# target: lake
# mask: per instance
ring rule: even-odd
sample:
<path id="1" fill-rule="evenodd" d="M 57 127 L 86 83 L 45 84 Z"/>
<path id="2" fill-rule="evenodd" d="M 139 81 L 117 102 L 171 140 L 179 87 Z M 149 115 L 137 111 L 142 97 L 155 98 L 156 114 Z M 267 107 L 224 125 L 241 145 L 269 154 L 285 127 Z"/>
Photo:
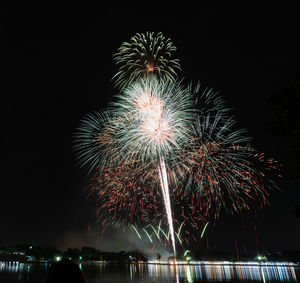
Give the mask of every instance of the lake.
<path id="1" fill-rule="evenodd" d="M 203 262 L 199 263 L 194 263 L 187 265 L 157 264 L 153 263 L 143 264 L 123 264 L 83 263 L 79 266 L 85 273 L 89 283 L 116 283 L 120 282 L 124 283 L 131 282 L 139 283 L 162 282 L 166 283 L 177 282 L 197 283 L 198 282 L 300 282 L 300 266 L 279 263 L 270 265 L 270 263 L 250 263 L 246 264 L 242 263 L 233 265 L 229 263 L 213 262 Z M 50 264 L 44 263 L 16 263 L 0 262 L 0 283 L 26 282 L 39 283 L 45 282 L 47 274 Z"/>

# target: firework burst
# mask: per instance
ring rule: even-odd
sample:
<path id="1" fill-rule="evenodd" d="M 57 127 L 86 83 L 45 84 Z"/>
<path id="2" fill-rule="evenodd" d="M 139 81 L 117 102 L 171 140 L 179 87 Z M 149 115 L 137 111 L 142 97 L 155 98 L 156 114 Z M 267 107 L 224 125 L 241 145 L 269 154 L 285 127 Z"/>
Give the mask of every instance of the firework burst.
<path id="1" fill-rule="evenodd" d="M 163 196 L 160 187 L 160 181 L 158 177 L 159 171 L 156 164 L 150 164 L 145 168 L 138 170 L 134 164 L 127 164 L 123 163 L 121 165 L 97 171 L 92 178 L 90 184 L 87 188 L 90 196 L 96 196 L 97 202 L 97 219 L 101 224 L 104 231 L 109 225 L 117 228 L 134 226 L 136 231 L 146 231 L 152 236 L 154 232 L 154 227 L 160 227 L 158 232 L 165 236 L 158 239 L 170 241 L 170 233 L 168 219 L 164 211 L 164 206 L 161 200 Z M 171 203 L 176 205 L 173 206 L 174 231 L 177 240 L 180 244 L 189 242 L 191 238 L 196 241 L 198 235 L 202 224 L 206 222 L 204 215 L 205 207 L 201 205 L 200 199 L 196 193 L 192 193 L 186 194 L 181 187 L 171 193 Z M 169 168 L 167 168 L 169 184 L 170 188 L 176 186 L 177 178 L 176 172 Z"/>
<path id="2" fill-rule="evenodd" d="M 209 213 L 213 213 L 213 217 L 217 218 L 222 207 L 232 212 L 239 212 L 243 209 L 250 209 L 249 202 L 254 199 L 264 205 L 267 203 L 267 199 L 270 189 L 277 186 L 269 178 L 271 171 L 278 172 L 279 166 L 278 162 L 270 158 L 265 158 L 263 153 L 260 153 L 249 145 L 251 139 L 246 135 L 246 129 L 235 129 L 236 120 L 230 114 L 230 109 L 226 108 L 223 100 L 217 93 L 211 90 L 205 90 L 197 101 L 200 109 L 193 125 L 193 136 L 190 141 L 190 146 L 185 155 L 185 159 L 182 163 L 186 169 L 185 179 L 182 184 L 187 192 L 195 193 L 199 197 L 196 197 L 203 214 L 208 217 Z M 199 92 L 199 86 L 197 86 L 195 93 Z"/>
<path id="3" fill-rule="evenodd" d="M 113 103 L 109 110 L 99 111 L 95 111 L 87 115 L 82 120 L 74 136 L 74 149 L 77 153 L 79 161 L 82 165 L 88 165 L 91 172 L 96 169 L 118 165 L 124 161 L 134 163 L 139 171 L 142 166 L 146 165 L 163 156 L 167 161 L 172 159 L 172 163 L 176 162 L 178 151 L 182 151 L 186 146 L 192 134 L 191 127 L 194 118 L 193 103 L 193 95 L 190 87 L 184 87 L 178 82 L 174 82 L 159 80 L 154 76 L 147 76 L 149 77 L 138 80 L 127 88 L 119 95 L 117 95 L 117 102 Z"/>
<path id="4" fill-rule="evenodd" d="M 116 129 L 115 124 L 117 120 L 112 111 L 106 110 L 101 111 L 94 111 L 86 115 L 81 121 L 73 138 L 74 138 L 73 148 L 77 155 L 78 162 L 83 166 L 87 166 L 89 169 L 89 173 L 91 173 L 99 168 L 99 164 L 101 161 L 102 167 L 110 166 L 116 155 L 115 153 L 118 147 L 118 142 L 116 139 Z"/>
<path id="5" fill-rule="evenodd" d="M 146 78 L 138 80 L 125 89 L 121 95 L 117 96 L 118 102 L 114 104 L 118 116 L 126 117 L 126 122 L 118 127 L 118 139 L 122 146 L 122 156 L 133 156 L 138 159 L 146 161 L 156 159 L 160 156 L 164 156 L 164 158 L 175 157 L 175 151 L 181 151 L 186 142 L 191 134 L 191 124 L 193 120 L 193 113 L 192 109 L 193 103 L 193 96 L 190 88 L 183 87 L 180 83 L 161 80 L 159 80 L 154 76 L 149 76 Z"/>
<path id="6" fill-rule="evenodd" d="M 171 81 L 175 81 L 177 76 L 176 71 L 180 70 L 179 59 L 172 59 L 172 54 L 177 50 L 170 39 L 165 37 L 161 32 L 156 34 L 153 32 L 147 32 L 143 34 L 138 33 L 131 37 L 130 41 L 122 43 L 118 51 L 113 57 L 116 64 L 120 66 L 119 70 L 113 78 L 115 85 L 122 88 L 127 86 L 141 78 L 146 77 L 150 74 L 154 74 L 159 78 L 163 78 Z"/>

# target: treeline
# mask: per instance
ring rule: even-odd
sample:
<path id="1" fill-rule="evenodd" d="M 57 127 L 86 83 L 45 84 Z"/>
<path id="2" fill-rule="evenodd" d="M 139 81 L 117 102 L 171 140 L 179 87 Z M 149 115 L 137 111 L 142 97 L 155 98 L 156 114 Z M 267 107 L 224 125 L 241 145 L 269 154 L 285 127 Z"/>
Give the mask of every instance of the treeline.
<path id="1" fill-rule="evenodd" d="M 16 258 L 21 255 L 25 258 L 25 257 L 30 260 L 43 261 L 55 261 L 67 258 L 78 262 L 83 261 L 106 261 L 128 263 L 136 261 L 142 261 L 147 262 L 148 260 L 146 256 L 141 252 L 137 250 L 133 250 L 128 252 L 124 251 L 115 252 L 101 251 L 92 247 L 82 247 L 81 249 L 75 248 L 69 248 L 63 251 L 57 249 L 51 246 L 21 244 L 10 247 L 4 247 L 0 248 L 0 259 L 11 258 Z M 178 260 L 223 261 L 271 261 L 300 262 L 300 251 L 287 251 L 272 253 L 267 253 L 259 255 L 255 254 L 249 255 L 239 255 L 235 253 L 231 253 L 219 251 L 215 251 L 208 253 L 204 253 L 201 251 L 186 251 L 177 253 L 177 258 Z M 161 257 L 159 253 L 153 255 L 153 259 L 165 261 L 166 259 Z M 171 256 L 168 260 L 172 260 Z"/>
<path id="2" fill-rule="evenodd" d="M 139 251 L 135 250 L 128 252 L 124 251 L 114 252 L 101 251 L 92 247 L 82 247 L 81 249 L 75 248 L 74 249 L 70 248 L 64 251 L 59 250 L 51 246 L 31 245 L 24 244 L 20 244 L 12 247 L 4 247 L 0 248 L 0 255 L 3 254 L 9 255 L 16 254 L 20 254 L 24 255 L 33 260 L 40 261 L 57 261 L 66 258 L 76 261 L 111 261 L 122 262 L 143 261 L 147 261 L 146 256 Z"/>
<path id="3" fill-rule="evenodd" d="M 206 261 L 260 261 L 265 262 L 263 261 L 278 262 L 300 262 L 300 251 L 288 251 L 276 252 L 272 253 L 268 252 L 264 254 L 259 255 L 255 254 L 243 255 L 238 255 L 235 253 L 224 252 L 218 251 L 213 251 L 215 252 L 206 253 L 196 252 L 191 254 L 191 257 L 194 259 Z"/>

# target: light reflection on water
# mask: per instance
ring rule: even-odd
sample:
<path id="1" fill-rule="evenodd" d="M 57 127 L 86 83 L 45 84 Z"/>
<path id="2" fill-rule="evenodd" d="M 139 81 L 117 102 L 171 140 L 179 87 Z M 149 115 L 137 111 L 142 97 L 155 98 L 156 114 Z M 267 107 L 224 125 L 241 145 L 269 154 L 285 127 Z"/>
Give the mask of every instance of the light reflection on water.
<path id="1" fill-rule="evenodd" d="M 157 278 L 163 278 L 171 276 L 174 278 L 176 277 L 176 269 L 180 279 L 185 279 L 185 282 L 194 282 L 194 280 L 200 281 L 213 281 L 211 282 L 220 281 L 232 281 L 237 280 L 243 282 L 247 281 L 274 282 L 298 282 L 295 270 L 300 268 L 289 265 L 269 265 L 265 264 L 257 265 L 238 265 L 216 264 L 179 265 L 175 267 L 171 265 L 150 265 L 148 267 L 150 277 Z"/>
<path id="2" fill-rule="evenodd" d="M 292 282 L 297 282 L 300 278 L 300 267 L 292 265 L 274 264 L 267 263 L 246 265 L 244 264 L 230 264 L 212 263 L 192 264 L 188 265 L 158 264 L 134 264 L 126 265 L 100 264 L 96 263 L 92 264 L 80 264 L 80 268 L 84 271 L 88 279 L 89 283 L 104 282 L 161 282 L 185 282 L 189 283 L 204 282 Z M 10 263 L 0 262 L 0 282 L 45 282 L 47 271 L 50 264 Z"/>
<path id="3" fill-rule="evenodd" d="M 27 263 L 11 262 L 0 262 L 0 282 L 6 283 L 19 282 L 30 282 L 34 283 L 38 282 L 41 283 L 45 282 L 47 270 L 49 266 L 50 265 L 46 263 L 36 264 Z"/>

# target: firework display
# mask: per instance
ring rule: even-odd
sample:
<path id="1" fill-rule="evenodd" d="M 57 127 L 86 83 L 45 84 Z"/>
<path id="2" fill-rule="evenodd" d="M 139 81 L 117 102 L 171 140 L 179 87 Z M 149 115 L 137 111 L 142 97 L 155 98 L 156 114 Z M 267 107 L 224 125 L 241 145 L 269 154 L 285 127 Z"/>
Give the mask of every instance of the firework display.
<path id="1" fill-rule="evenodd" d="M 197 241 L 197 234 L 202 236 L 209 220 L 218 218 L 221 209 L 238 213 L 243 209 L 250 209 L 252 200 L 265 205 L 267 201 L 270 188 L 276 186 L 269 177 L 271 170 L 276 171 L 278 162 L 266 158 L 252 147 L 244 129 L 236 129 L 236 122 L 220 94 L 210 89 L 201 90 L 199 83 L 193 88 L 191 83 L 185 87 L 182 81 L 177 79 L 176 71 L 180 69 L 179 60 L 171 58 L 176 49 L 171 41 L 161 33 L 148 33 L 134 35 L 128 43 L 123 43 L 114 57 L 115 62 L 121 66 L 118 72 L 113 78 L 119 90 L 114 103 L 104 110 L 95 111 L 83 118 L 74 137 L 74 148 L 81 164 L 88 167 L 92 177 L 88 189 L 91 195 L 97 196 L 97 217 L 104 227 L 111 225 L 118 227 L 126 225 L 134 230 L 140 238 L 139 228 L 152 240 L 153 235 L 160 239 L 160 233 L 172 242 L 174 255 L 176 252 L 176 243 L 189 242 L 191 238 Z"/>

